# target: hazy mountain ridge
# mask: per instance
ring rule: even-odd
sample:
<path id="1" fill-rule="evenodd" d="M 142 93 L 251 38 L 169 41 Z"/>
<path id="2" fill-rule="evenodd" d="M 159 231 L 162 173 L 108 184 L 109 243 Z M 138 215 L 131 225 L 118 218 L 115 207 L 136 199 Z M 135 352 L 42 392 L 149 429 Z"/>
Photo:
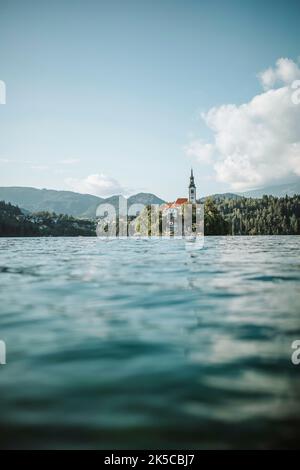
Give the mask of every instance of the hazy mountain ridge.
<path id="1" fill-rule="evenodd" d="M 103 198 L 92 195 L 73 192 L 47 189 L 40 189 L 29 187 L 0 187 L 0 201 L 5 201 L 17 206 L 26 212 L 39 212 L 43 211 L 54 212 L 57 214 L 65 214 L 76 217 L 83 218 L 92 218 L 96 216 L 97 207 L 102 203 L 107 203 L 111 204 L 117 209 L 118 207 L 119 195 Z M 237 199 L 245 197 L 260 198 L 264 195 L 271 195 L 283 198 L 286 194 L 292 196 L 295 194 L 300 194 L 300 179 L 298 182 L 282 185 L 272 186 L 241 193 L 229 193 L 215 194 L 211 196 L 215 201 L 219 201 L 223 199 Z M 161 204 L 165 202 L 164 200 L 151 193 L 139 193 L 129 197 L 127 200 L 128 207 L 134 204 L 141 204 L 145 205 L 154 204 Z M 203 202 L 205 198 L 199 199 Z"/>
<path id="2" fill-rule="evenodd" d="M 119 196 L 112 196 L 107 198 L 103 198 L 87 194 L 83 194 L 69 191 L 63 191 L 47 189 L 40 189 L 28 187 L 0 187 L 0 201 L 5 201 L 17 206 L 26 212 L 39 212 L 43 211 L 54 212 L 57 214 L 65 214 L 76 217 L 89 218 L 95 217 L 97 208 L 101 203 L 108 203 L 117 208 L 119 199 Z M 140 193 L 130 196 L 127 200 L 128 208 L 133 204 L 161 204 L 165 201 L 150 193 Z"/>
<path id="3" fill-rule="evenodd" d="M 300 180 L 295 182 L 278 185 L 269 186 L 260 188 L 253 190 L 248 191 L 241 193 L 237 193 L 238 195 L 246 197 L 259 198 L 265 195 L 270 195 L 278 197 L 291 196 L 295 195 L 300 194 Z"/>
<path id="4" fill-rule="evenodd" d="M 93 195 L 81 194 L 69 191 L 60 191 L 48 189 L 39 189 L 28 187 L 0 187 L 0 199 L 15 205 L 27 211 L 34 212 L 47 211 L 49 212 L 62 213 L 74 216 L 84 215 L 86 212 L 88 217 L 97 207 L 102 201 L 102 199 Z"/>

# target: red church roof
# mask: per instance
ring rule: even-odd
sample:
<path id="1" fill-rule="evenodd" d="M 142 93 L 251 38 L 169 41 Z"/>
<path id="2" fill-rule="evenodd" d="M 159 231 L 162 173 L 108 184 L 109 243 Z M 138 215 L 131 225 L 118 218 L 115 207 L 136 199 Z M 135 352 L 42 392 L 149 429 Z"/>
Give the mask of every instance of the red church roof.
<path id="1" fill-rule="evenodd" d="M 169 202 L 164 204 L 163 207 L 164 210 L 167 209 L 175 208 L 184 204 L 188 202 L 188 199 L 186 198 L 179 198 L 174 202 Z"/>
<path id="2" fill-rule="evenodd" d="M 184 204 L 188 202 L 188 199 L 186 198 L 178 198 L 175 203 L 176 205 L 180 205 Z"/>

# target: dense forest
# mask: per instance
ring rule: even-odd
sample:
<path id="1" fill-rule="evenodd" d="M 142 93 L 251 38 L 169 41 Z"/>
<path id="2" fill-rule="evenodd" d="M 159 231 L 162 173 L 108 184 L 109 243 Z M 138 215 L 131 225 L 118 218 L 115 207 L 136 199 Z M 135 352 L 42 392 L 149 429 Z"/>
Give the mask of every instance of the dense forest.
<path id="1" fill-rule="evenodd" d="M 205 203 L 205 235 L 300 235 L 300 194 L 295 196 L 278 198 L 271 196 L 264 196 L 260 199 L 240 197 L 232 198 L 228 197 L 206 198 Z M 5 202 L 0 202 L 0 236 L 96 236 L 96 220 L 78 219 L 71 216 L 46 212 L 40 212 L 32 214 L 24 213 L 17 207 Z"/>
<path id="2" fill-rule="evenodd" d="M 77 219 L 71 216 L 63 215 L 57 215 L 54 213 L 44 212 L 40 212 L 32 214 L 25 214 L 17 207 L 2 201 L 0 204 L 0 236 L 11 236 L 15 237 L 19 236 L 23 237 L 30 236 L 96 236 L 96 225 L 95 221 L 83 219 Z"/>
<path id="3" fill-rule="evenodd" d="M 237 235 L 300 235 L 300 195 L 290 196 L 280 198 L 271 196 L 264 196 L 260 199 L 248 198 L 241 197 L 235 199 L 219 198 L 214 201 L 216 208 L 221 215 L 227 225 L 228 234 Z"/>

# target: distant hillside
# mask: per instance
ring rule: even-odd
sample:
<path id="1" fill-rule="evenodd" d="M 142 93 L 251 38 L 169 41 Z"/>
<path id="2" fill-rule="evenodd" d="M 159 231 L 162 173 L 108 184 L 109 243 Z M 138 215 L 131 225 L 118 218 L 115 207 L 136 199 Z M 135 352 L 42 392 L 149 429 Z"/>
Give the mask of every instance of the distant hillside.
<path id="1" fill-rule="evenodd" d="M 44 189 L 39 189 L 27 187 L 0 187 L 0 200 L 19 206 L 21 208 L 31 212 L 36 212 L 45 211 L 66 214 L 74 216 L 81 216 L 86 215 L 87 217 L 93 213 L 102 200 L 102 199 L 95 196 L 77 193 L 69 191 L 60 191 Z"/>
<path id="2" fill-rule="evenodd" d="M 19 207 L 25 214 L 44 211 L 53 212 L 57 214 L 64 214 L 75 217 L 84 218 L 95 218 L 97 206 L 102 203 L 107 203 L 112 204 L 118 212 L 118 207 L 119 195 L 103 198 L 87 194 L 82 194 L 69 191 L 63 191 L 44 189 L 39 189 L 28 187 L 0 187 L 0 201 L 8 202 Z M 238 194 L 232 193 L 215 194 L 210 197 L 217 203 L 225 199 L 232 200 L 239 200 L 246 197 L 256 198 L 260 198 L 264 195 L 271 195 L 279 197 L 283 197 L 286 195 L 292 196 L 295 194 L 300 194 L 300 179 L 298 182 L 289 184 L 266 187 Z M 129 197 L 127 201 L 128 207 L 134 204 L 141 204 L 145 205 L 154 204 L 161 204 L 165 202 L 164 200 L 151 193 L 139 193 Z M 203 202 L 205 198 L 199 200 Z"/>
<path id="3" fill-rule="evenodd" d="M 221 201 L 225 199 L 234 200 L 242 199 L 244 196 L 233 193 L 218 193 L 209 196 L 200 198 L 200 202 L 204 202 L 208 197 L 212 199 L 213 199 L 213 201 L 217 202 Z"/>
<path id="4" fill-rule="evenodd" d="M 137 194 L 129 197 L 128 199 L 128 203 L 129 205 L 136 204 L 143 204 L 147 205 L 152 204 L 161 204 L 167 202 L 162 199 L 151 193 L 139 193 Z"/>
<path id="5" fill-rule="evenodd" d="M 253 190 L 245 192 L 238 194 L 245 197 L 260 198 L 264 195 L 270 195 L 278 197 L 291 196 L 295 195 L 300 194 L 300 180 L 296 182 L 288 184 L 277 185 L 260 188 Z"/>
<path id="6" fill-rule="evenodd" d="M 294 183 L 286 184 L 269 186 L 260 188 L 253 190 L 248 191 L 239 193 L 224 193 L 214 194 L 210 196 L 215 202 L 220 201 L 224 199 L 232 199 L 236 200 L 247 197 L 256 198 L 261 198 L 265 195 L 277 197 L 281 197 L 299 195 L 300 193 L 300 180 Z M 201 198 L 202 203 L 206 198 Z"/>
<path id="7" fill-rule="evenodd" d="M 146 205 L 157 204 L 161 205 L 165 201 L 151 193 L 140 193 L 130 196 L 127 200 L 127 204 L 128 210 L 132 206 L 138 204 Z M 116 213 L 118 213 L 119 205 L 119 198 L 123 199 L 124 202 L 126 202 L 126 198 L 122 196 L 118 195 L 116 196 L 112 196 L 103 200 L 103 202 L 113 205 L 116 209 Z M 134 215 L 139 212 L 139 208 L 135 207 L 133 211 L 130 215 Z"/>
<path id="8" fill-rule="evenodd" d="M 98 205 L 103 202 L 113 204 L 117 209 L 118 200 L 119 196 L 113 196 L 106 199 L 91 195 L 77 193 L 69 191 L 62 191 L 43 189 L 39 189 L 28 187 L 0 187 L 0 201 L 8 202 L 19 207 L 26 212 L 39 212 L 43 211 L 54 212 L 57 214 L 65 214 L 76 217 L 89 218 L 95 217 Z M 139 193 L 128 198 L 128 206 L 135 204 L 160 204 L 164 202 L 163 200 L 150 193 Z"/>

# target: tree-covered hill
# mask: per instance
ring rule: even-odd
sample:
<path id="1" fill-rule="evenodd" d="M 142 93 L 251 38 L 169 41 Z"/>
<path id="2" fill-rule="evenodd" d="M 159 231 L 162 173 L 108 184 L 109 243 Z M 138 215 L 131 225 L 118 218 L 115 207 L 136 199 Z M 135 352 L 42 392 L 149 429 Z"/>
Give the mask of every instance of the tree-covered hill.
<path id="1" fill-rule="evenodd" d="M 300 196 L 296 195 L 291 197 L 286 196 L 280 198 L 272 196 L 264 196 L 260 199 L 246 198 L 233 199 L 225 198 L 215 201 L 216 207 L 228 225 L 229 233 L 233 235 L 300 235 Z"/>
<path id="2" fill-rule="evenodd" d="M 205 199 L 204 223 L 206 235 L 300 235 L 300 195 L 279 198 L 265 195 L 262 199 L 221 197 Z M 71 216 L 46 212 L 25 213 L 17 207 L 2 201 L 0 205 L 0 236 L 96 236 L 96 222 L 92 219 L 78 219 Z"/>
<path id="3" fill-rule="evenodd" d="M 0 236 L 10 236 L 14 237 L 21 236 L 90 236 L 96 236 L 96 225 L 94 221 L 90 220 L 79 219 L 66 215 L 58 215 L 54 213 L 42 212 L 31 214 L 25 214 L 17 207 L 2 201 L 0 204 Z"/>
<path id="4" fill-rule="evenodd" d="M 3 201 L 0 201 L 0 236 L 39 236 L 39 231 L 38 227 L 25 216 L 19 208 Z"/>

